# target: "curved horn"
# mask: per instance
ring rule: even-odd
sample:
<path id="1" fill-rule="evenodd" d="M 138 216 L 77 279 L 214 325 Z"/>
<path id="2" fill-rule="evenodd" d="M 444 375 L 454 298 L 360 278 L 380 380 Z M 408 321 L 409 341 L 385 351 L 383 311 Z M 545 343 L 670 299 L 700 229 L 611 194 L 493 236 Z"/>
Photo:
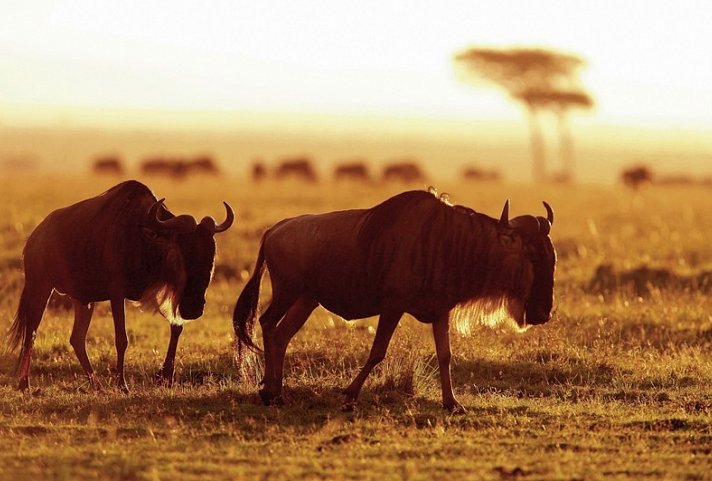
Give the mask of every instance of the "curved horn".
<path id="1" fill-rule="evenodd" d="M 160 224 L 161 221 L 158 218 L 158 211 L 161 206 L 165 200 L 165 198 L 161 198 L 163 199 L 158 200 L 151 205 L 146 214 L 147 220 Z"/>
<path id="2" fill-rule="evenodd" d="M 547 212 L 547 221 L 548 219 L 550 225 L 553 225 L 554 219 L 554 215 L 553 210 L 549 204 L 543 200 L 543 204 Z"/>
<path id="3" fill-rule="evenodd" d="M 226 220 L 220 224 L 215 226 L 214 232 L 217 233 L 223 232 L 230 228 L 234 221 L 234 213 L 232 209 L 227 202 L 223 202 L 226 210 Z"/>
<path id="4" fill-rule="evenodd" d="M 212 217 L 208 216 L 205 217 L 201 220 L 200 225 L 204 226 L 207 230 L 213 234 L 217 233 L 222 232 L 230 228 L 234 221 L 234 213 L 231 207 L 225 201 L 223 203 L 226 209 L 226 219 L 221 225 L 216 225 L 215 221 Z"/>
<path id="5" fill-rule="evenodd" d="M 154 203 L 148 210 L 147 215 L 148 220 L 156 225 L 166 229 L 174 229 L 185 232 L 188 232 L 195 228 L 195 220 L 190 216 L 183 215 L 170 218 L 171 219 L 163 220 L 159 219 L 158 212 L 162 205 L 165 210 L 164 202 L 166 198 L 162 198 Z"/>
<path id="6" fill-rule="evenodd" d="M 505 202 L 500 218 L 499 224 L 504 227 L 508 227 L 510 226 L 509 219 L 509 200 L 508 198 Z"/>

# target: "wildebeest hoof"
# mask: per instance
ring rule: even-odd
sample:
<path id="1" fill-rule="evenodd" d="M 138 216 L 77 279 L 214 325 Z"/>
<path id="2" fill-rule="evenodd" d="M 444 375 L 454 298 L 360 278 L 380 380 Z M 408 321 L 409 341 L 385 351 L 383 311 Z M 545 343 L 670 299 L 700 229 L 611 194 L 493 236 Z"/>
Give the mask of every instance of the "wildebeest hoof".
<path id="1" fill-rule="evenodd" d="M 87 374 L 87 380 L 90 392 L 93 392 L 97 393 L 103 390 L 103 387 L 97 377 L 93 374 L 89 374 L 88 376 Z"/>
<path id="2" fill-rule="evenodd" d="M 172 372 L 168 373 L 163 370 L 160 370 L 155 374 L 154 379 L 155 383 L 159 385 L 168 387 L 172 387 L 174 382 L 174 376 Z"/>
<path id="3" fill-rule="evenodd" d="M 467 413 L 466 409 L 459 403 L 456 401 L 450 404 L 444 405 L 444 407 L 450 414 L 455 415 L 463 415 Z"/>
<path id="4" fill-rule="evenodd" d="M 281 405 L 284 403 L 283 398 L 279 395 L 275 395 L 270 393 L 265 389 L 261 389 L 259 392 L 260 397 L 264 405 L 268 406 L 273 405 Z"/>
<path id="5" fill-rule="evenodd" d="M 341 410 L 343 412 L 354 412 L 356 409 L 358 405 L 357 401 L 354 399 L 349 399 L 347 398 L 342 405 Z"/>
<path id="6" fill-rule="evenodd" d="M 20 391 L 24 392 L 28 392 L 29 390 L 29 379 L 21 379 L 18 383 L 17 389 Z"/>
<path id="7" fill-rule="evenodd" d="M 129 390 L 128 386 L 125 381 L 120 380 L 117 382 L 117 386 L 121 393 L 125 394 L 129 394 L 130 390 Z"/>

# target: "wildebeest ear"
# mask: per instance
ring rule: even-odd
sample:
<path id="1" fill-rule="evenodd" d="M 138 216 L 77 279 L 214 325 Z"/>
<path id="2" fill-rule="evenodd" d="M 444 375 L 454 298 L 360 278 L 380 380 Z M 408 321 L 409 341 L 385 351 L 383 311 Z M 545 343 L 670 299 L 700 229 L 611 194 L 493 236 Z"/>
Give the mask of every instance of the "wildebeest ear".
<path id="1" fill-rule="evenodd" d="M 154 229 L 145 225 L 141 225 L 141 230 L 143 237 L 151 242 L 158 244 L 163 244 L 167 243 L 167 239 Z"/>

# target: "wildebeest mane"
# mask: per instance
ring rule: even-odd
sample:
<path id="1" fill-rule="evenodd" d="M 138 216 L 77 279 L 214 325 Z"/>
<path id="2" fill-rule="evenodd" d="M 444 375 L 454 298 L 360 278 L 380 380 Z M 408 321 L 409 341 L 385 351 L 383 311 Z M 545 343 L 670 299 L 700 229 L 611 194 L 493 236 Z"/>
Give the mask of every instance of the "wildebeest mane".
<path id="1" fill-rule="evenodd" d="M 476 299 L 484 306 L 483 311 L 488 311 L 505 304 L 508 297 L 512 297 L 513 291 L 524 289 L 521 263 L 499 243 L 497 220 L 463 206 L 454 206 L 428 191 L 408 191 L 387 200 L 371 209 L 359 233 L 359 243 L 367 258 L 369 281 L 381 290 L 396 286 L 406 292 L 410 292 L 413 298 L 425 297 L 439 300 L 438 308 L 450 308 Z"/>
<path id="2" fill-rule="evenodd" d="M 84 207 L 69 220 L 71 224 L 77 222 L 76 229 L 85 231 L 77 248 L 77 252 L 85 258 L 102 258 L 106 261 L 97 265 L 106 265 L 112 263 L 121 263 L 117 267 L 123 274 L 123 287 L 127 298 L 140 302 L 143 307 L 149 310 L 157 310 L 172 323 L 178 320 L 177 310 L 185 280 L 183 261 L 179 252 L 171 249 L 160 249 L 145 238 L 142 230 L 147 210 L 157 199 L 147 186 L 135 181 L 128 181 L 117 185 L 96 197 L 83 201 Z M 175 216 L 162 206 L 158 213 L 159 218 L 164 221 Z M 87 221 L 91 228 L 86 229 Z M 137 284 L 140 279 L 144 284 Z"/>

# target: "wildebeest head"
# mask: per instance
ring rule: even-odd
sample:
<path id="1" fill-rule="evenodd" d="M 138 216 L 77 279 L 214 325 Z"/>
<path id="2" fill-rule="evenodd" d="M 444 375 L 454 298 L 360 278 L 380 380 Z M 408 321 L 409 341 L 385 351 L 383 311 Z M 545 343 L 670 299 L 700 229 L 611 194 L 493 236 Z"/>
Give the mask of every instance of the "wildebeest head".
<path id="1" fill-rule="evenodd" d="M 556 254 L 549 233 L 554 220 L 553 211 L 547 202 L 543 203 L 547 213 L 547 217 L 524 215 L 509 219 L 509 201 L 504 206 L 499 222 L 500 238 L 501 243 L 517 253 L 522 262 L 519 292 L 513 293 L 515 297 L 514 304 L 510 304 L 510 312 L 520 325 L 529 324 L 534 325 L 546 323 L 550 318 L 553 302 L 554 275 L 556 262 Z"/>
<path id="2" fill-rule="evenodd" d="M 198 224 L 193 216 L 183 215 L 162 219 L 167 214 L 162 199 L 155 202 L 147 212 L 142 227 L 143 235 L 161 251 L 163 264 L 161 268 L 164 279 L 158 279 L 164 285 L 160 290 L 158 303 L 163 314 L 175 321 L 178 313 L 179 318 L 189 320 L 198 319 L 203 313 L 205 302 L 205 294 L 213 272 L 215 252 L 214 234 L 227 230 L 234 222 L 234 213 L 228 204 L 224 203 L 227 216 L 225 221 L 218 225 L 212 217 L 204 217 Z"/>

